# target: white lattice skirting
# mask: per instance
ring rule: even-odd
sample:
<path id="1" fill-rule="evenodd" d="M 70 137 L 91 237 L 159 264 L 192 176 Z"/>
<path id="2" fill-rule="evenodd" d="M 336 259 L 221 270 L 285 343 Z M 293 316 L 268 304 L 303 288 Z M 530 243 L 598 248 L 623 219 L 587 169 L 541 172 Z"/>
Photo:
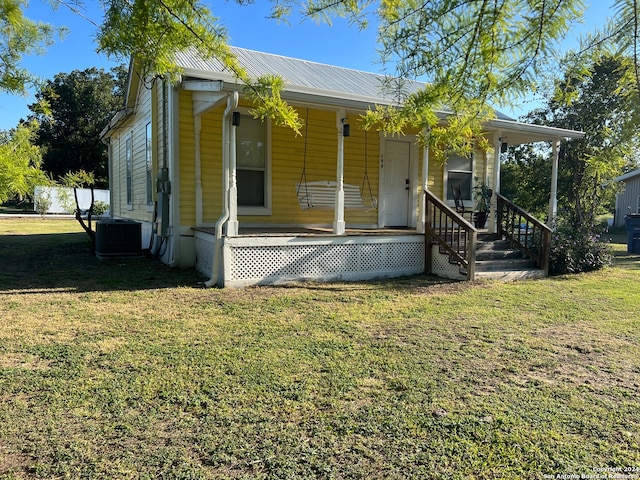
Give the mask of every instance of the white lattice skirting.
<path id="1" fill-rule="evenodd" d="M 440 253 L 438 245 L 434 244 L 432 247 L 432 274 L 455 280 L 465 280 L 467 275 L 460 273 L 460 268 L 458 264 L 451 264 L 449 261 L 449 255 Z"/>
<path id="2" fill-rule="evenodd" d="M 424 235 L 401 235 L 399 236 L 369 236 L 347 237 L 326 236 L 318 237 L 244 237 L 226 238 L 224 245 L 224 285 L 228 287 L 275 284 L 304 280 L 326 281 L 331 280 L 344 280 L 351 281 L 417 274 L 424 272 Z M 196 241 L 196 249 L 210 255 L 213 247 L 206 247 L 202 238 Z M 197 267 L 202 273 L 210 274 L 211 266 L 203 263 Z M 198 260 L 202 256 L 197 252 Z"/>

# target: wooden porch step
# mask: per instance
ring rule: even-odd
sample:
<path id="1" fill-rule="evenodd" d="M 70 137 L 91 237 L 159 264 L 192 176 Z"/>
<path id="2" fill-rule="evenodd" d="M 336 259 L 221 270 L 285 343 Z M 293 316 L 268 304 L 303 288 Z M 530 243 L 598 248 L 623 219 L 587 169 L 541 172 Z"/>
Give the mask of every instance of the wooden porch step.
<path id="1" fill-rule="evenodd" d="M 516 260 L 525 258 L 522 252 L 511 247 L 510 243 L 501 239 L 500 241 L 490 242 L 478 242 L 476 250 L 476 261 L 503 260 L 509 259 Z"/>
<path id="2" fill-rule="evenodd" d="M 493 279 L 503 281 L 511 281 L 534 278 L 540 278 L 545 276 L 545 272 L 535 266 L 534 262 L 524 256 L 522 252 L 512 247 L 508 241 L 500 239 L 495 235 L 487 234 L 479 235 L 477 244 L 476 253 L 475 275 L 477 279 Z"/>
<path id="3" fill-rule="evenodd" d="M 523 280 L 527 279 L 544 278 L 546 273 L 542 270 L 537 268 L 524 270 L 507 270 L 485 271 L 476 271 L 476 280 L 486 279 L 490 279 L 508 282 L 509 281 Z"/>

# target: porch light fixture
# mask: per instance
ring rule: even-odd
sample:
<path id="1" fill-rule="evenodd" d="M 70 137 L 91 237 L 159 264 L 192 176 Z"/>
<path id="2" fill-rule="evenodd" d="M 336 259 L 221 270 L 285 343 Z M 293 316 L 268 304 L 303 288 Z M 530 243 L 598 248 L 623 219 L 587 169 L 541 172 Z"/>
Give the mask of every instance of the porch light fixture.
<path id="1" fill-rule="evenodd" d="M 500 151 L 501 153 L 505 153 L 508 151 L 508 147 L 507 138 L 505 137 L 500 137 L 499 140 L 501 143 L 500 147 Z"/>
<path id="2" fill-rule="evenodd" d="M 349 137 L 350 135 L 350 125 L 347 123 L 345 123 L 346 119 L 342 119 L 343 127 L 343 133 L 342 131 L 343 137 Z"/>
<path id="3" fill-rule="evenodd" d="M 240 120 L 241 116 L 240 112 L 236 111 L 232 112 L 232 125 L 235 126 L 239 126 L 240 124 Z"/>

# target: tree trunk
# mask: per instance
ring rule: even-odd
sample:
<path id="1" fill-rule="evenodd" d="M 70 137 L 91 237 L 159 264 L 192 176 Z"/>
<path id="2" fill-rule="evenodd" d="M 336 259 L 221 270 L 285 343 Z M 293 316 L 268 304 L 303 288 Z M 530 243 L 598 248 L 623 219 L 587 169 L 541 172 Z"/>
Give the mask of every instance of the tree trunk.
<path id="1" fill-rule="evenodd" d="M 81 215 L 81 210 L 79 204 L 77 192 L 77 187 L 73 187 L 75 202 L 76 202 L 75 217 L 80 224 L 83 229 L 89 236 L 91 240 L 92 244 L 92 248 L 95 253 L 96 246 L 95 233 L 92 229 L 91 219 L 94 206 L 94 191 L 93 187 L 90 187 L 91 195 L 91 202 L 90 207 L 88 211 L 87 218 L 87 223 L 85 223 Z"/>

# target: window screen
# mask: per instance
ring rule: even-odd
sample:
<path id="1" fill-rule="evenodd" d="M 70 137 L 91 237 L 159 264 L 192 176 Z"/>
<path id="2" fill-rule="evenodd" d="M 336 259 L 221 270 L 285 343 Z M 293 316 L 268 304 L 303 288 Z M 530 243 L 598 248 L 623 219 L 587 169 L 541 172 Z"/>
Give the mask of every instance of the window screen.
<path id="1" fill-rule="evenodd" d="M 448 181 L 447 190 L 447 200 L 453 200 L 453 196 L 451 191 L 451 187 L 459 187 L 461 192 L 462 200 L 471 200 L 472 196 L 472 178 L 473 174 L 472 169 L 472 157 L 464 157 L 452 156 L 448 158 L 446 169 L 447 167 L 447 177 Z"/>
<path id="2" fill-rule="evenodd" d="M 242 115 L 240 123 L 236 130 L 237 179 L 238 195 L 238 206 L 264 207 L 266 203 L 266 170 L 267 166 L 266 155 L 266 125 L 260 120 L 247 115 Z"/>
<path id="3" fill-rule="evenodd" d="M 126 139 L 125 150 L 126 178 L 126 199 L 127 205 L 132 205 L 132 147 L 132 139 L 130 134 Z"/>

